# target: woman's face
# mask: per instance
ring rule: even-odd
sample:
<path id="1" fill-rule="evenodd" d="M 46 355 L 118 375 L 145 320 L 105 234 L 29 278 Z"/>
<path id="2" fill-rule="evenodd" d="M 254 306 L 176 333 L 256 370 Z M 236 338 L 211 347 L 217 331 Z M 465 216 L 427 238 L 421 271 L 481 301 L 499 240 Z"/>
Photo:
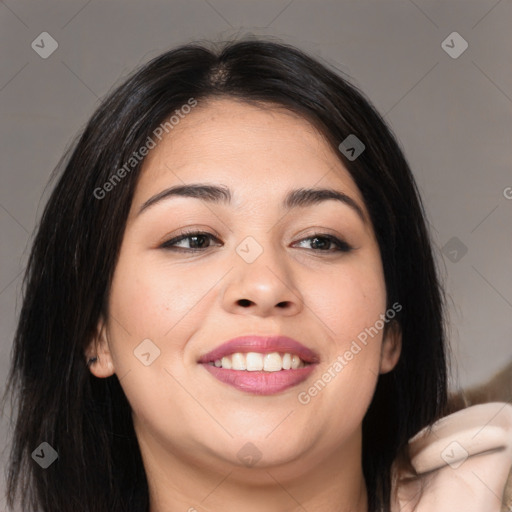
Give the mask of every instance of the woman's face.
<path id="1" fill-rule="evenodd" d="M 400 336 L 390 331 L 383 340 L 382 320 L 386 312 L 386 290 L 378 245 L 360 192 L 335 153 L 308 121 L 282 109 L 260 108 L 230 99 L 217 99 L 193 108 L 146 157 L 131 207 L 110 294 L 108 319 L 99 323 L 99 335 L 89 352 L 101 359 L 90 368 L 98 378 L 116 374 L 132 408 L 134 424 L 145 461 L 164 468 L 176 461 L 218 468 L 240 466 L 279 467 L 288 475 L 315 467 L 319 462 L 339 464 L 360 458 L 360 425 L 372 398 L 378 375 L 393 368 L 400 352 Z M 291 378 L 283 372 L 300 372 L 300 368 L 261 373 L 246 370 L 229 385 L 198 360 L 226 341 L 242 335 L 288 336 L 317 354 L 319 362 L 301 373 L 303 380 Z M 194 184 L 228 188 L 232 201 L 170 195 L 140 209 L 151 199 L 169 188 Z M 328 199 L 286 208 L 283 201 L 296 189 L 321 189 L 334 190 L 351 198 L 347 201 Z M 266 358 L 270 365 L 283 362 L 275 356 L 246 356 L 245 350 L 238 362 L 253 365 Z M 209 234 L 164 245 L 186 230 Z M 214 366 L 217 373 L 235 371 Z M 340 246 L 325 236 L 340 239 Z M 270 379 L 281 385 L 272 387 Z"/>

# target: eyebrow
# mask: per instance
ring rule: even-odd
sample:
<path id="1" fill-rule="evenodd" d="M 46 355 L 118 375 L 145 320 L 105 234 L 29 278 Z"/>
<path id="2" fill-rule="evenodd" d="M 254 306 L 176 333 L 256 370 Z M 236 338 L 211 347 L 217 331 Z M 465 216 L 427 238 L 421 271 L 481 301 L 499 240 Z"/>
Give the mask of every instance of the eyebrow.
<path id="1" fill-rule="evenodd" d="M 139 209 L 138 215 L 152 206 L 164 200 L 174 197 L 185 197 L 201 199 L 210 203 L 219 204 L 230 204 L 232 197 L 231 192 L 228 187 L 220 185 L 200 184 L 195 184 L 177 185 L 164 190 L 148 199 Z M 286 195 L 281 205 L 285 210 L 296 208 L 313 206 L 328 200 L 336 200 L 348 206 L 355 211 L 364 223 L 366 223 L 366 217 L 363 211 L 356 201 L 349 196 L 342 192 L 331 188 L 302 188 L 293 190 Z"/>

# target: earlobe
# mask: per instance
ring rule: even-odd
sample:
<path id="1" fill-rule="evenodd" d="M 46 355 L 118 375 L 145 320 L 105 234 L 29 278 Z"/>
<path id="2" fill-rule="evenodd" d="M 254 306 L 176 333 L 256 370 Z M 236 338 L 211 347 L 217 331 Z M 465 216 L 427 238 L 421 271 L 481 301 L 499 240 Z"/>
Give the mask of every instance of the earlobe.
<path id="1" fill-rule="evenodd" d="M 402 335 L 399 323 L 395 321 L 388 328 L 383 340 L 382 345 L 380 368 L 380 373 L 383 374 L 392 371 L 395 367 L 400 357 L 402 346 Z"/>
<path id="2" fill-rule="evenodd" d="M 105 378 L 113 375 L 115 371 L 112 358 L 109 347 L 107 335 L 106 324 L 102 316 L 98 324 L 97 333 L 93 340 L 89 344 L 85 352 L 85 357 L 86 363 L 91 373 L 98 378 Z"/>

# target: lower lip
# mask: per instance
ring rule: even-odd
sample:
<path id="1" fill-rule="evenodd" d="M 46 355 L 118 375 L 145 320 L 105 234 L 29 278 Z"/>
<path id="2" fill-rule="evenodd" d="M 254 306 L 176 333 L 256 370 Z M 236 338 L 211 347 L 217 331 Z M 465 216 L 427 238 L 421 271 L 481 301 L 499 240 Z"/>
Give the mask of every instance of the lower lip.
<path id="1" fill-rule="evenodd" d="M 220 381 L 230 385 L 242 391 L 258 395 L 271 395 L 288 389 L 304 381 L 314 370 L 315 364 L 310 364 L 302 368 L 286 370 L 282 370 L 277 372 L 253 371 L 247 371 L 223 369 L 207 363 L 202 365 L 216 378 Z"/>

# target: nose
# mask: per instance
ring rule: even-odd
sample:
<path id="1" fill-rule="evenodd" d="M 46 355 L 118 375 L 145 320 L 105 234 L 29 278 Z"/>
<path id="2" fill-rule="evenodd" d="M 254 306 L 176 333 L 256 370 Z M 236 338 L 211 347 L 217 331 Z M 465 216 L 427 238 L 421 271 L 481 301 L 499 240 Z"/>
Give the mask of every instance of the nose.
<path id="1" fill-rule="evenodd" d="M 303 299 L 288 263 L 283 255 L 279 251 L 266 248 L 256 260 L 249 263 L 237 254 L 234 258 L 235 268 L 225 276 L 228 280 L 223 293 L 223 306 L 229 313 L 253 315 L 264 317 L 279 315 L 284 316 L 293 316 L 301 312 L 303 308 Z"/>

